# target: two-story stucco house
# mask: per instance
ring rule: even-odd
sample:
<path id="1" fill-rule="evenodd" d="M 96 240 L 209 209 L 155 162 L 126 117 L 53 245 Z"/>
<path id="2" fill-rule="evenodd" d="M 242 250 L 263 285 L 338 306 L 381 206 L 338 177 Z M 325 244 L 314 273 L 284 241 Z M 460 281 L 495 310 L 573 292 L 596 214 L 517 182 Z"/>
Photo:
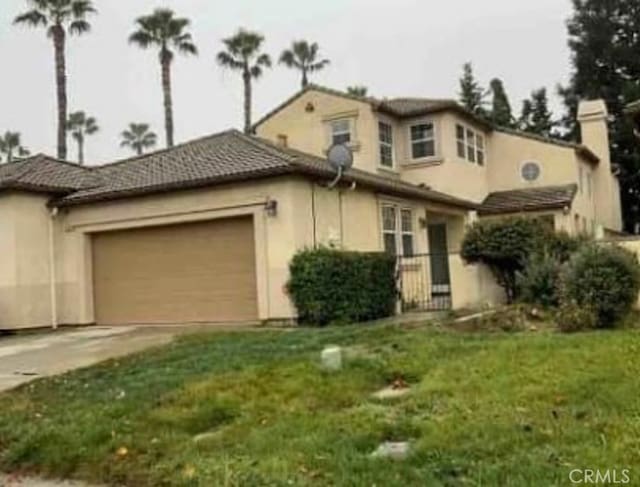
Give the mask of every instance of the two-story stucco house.
<path id="1" fill-rule="evenodd" d="M 618 232 L 621 226 L 617 179 L 611 172 L 604 103 L 590 102 L 580 105 L 583 145 L 553 141 L 497 129 L 466 112 L 453 101 L 420 99 L 375 100 L 310 86 L 271 112 L 256 124 L 256 136 L 248 136 L 233 130 L 195 140 L 169 149 L 101 166 L 83 167 L 40 155 L 0 167 L 0 329 L 87 324 L 135 324 L 293 320 L 297 314 L 286 292 L 289 261 L 298 250 L 321 245 L 356 251 L 389 251 L 399 255 L 403 309 L 427 309 L 470 306 L 501 299 L 500 292 L 485 268 L 465 265 L 457 253 L 467 225 L 476 219 L 523 213 L 542 216 L 570 232 Z M 334 143 L 345 143 L 354 151 L 355 164 L 335 187 L 328 186 L 336 174 L 325 158 L 325 151 Z"/>
<path id="2" fill-rule="evenodd" d="M 552 218 L 555 227 L 573 233 L 620 232 L 622 225 L 618 181 L 612 170 L 609 148 L 606 107 L 602 101 L 582 102 L 579 114 L 583 143 L 575 144 L 495 127 L 467 112 L 453 100 L 414 98 L 383 99 L 361 98 L 315 86 L 299 93 L 275 109 L 256 124 L 258 136 L 319 156 L 333 143 L 346 141 L 355 153 L 355 167 L 377 174 L 428 187 L 440 192 L 477 203 L 479 216 L 505 215 L 525 212 Z"/>

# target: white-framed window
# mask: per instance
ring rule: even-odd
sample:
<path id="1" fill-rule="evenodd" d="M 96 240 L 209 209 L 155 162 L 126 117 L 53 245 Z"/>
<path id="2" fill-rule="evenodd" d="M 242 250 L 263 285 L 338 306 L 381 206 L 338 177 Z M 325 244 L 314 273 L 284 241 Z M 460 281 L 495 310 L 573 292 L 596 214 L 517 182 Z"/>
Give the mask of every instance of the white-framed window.
<path id="1" fill-rule="evenodd" d="M 351 122 L 349 119 L 338 119 L 330 122 L 331 138 L 332 145 L 339 144 L 348 144 L 352 141 L 352 137 Z"/>
<path id="2" fill-rule="evenodd" d="M 414 242 L 413 219 L 413 214 L 412 210 L 404 208 L 406 209 L 401 209 L 401 225 L 402 255 L 406 256 L 410 256 L 414 254 Z"/>
<path id="3" fill-rule="evenodd" d="M 484 166 L 486 159 L 486 147 L 484 135 L 472 129 L 461 124 L 456 124 L 456 139 L 457 153 L 458 157 L 479 165 Z"/>
<path id="4" fill-rule="evenodd" d="M 408 208 L 404 208 L 398 205 L 389 203 L 381 205 L 382 232 L 384 251 L 396 255 L 414 255 L 414 250 L 413 211 Z"/>
<path id="5" fill-rule="evenodd" d="M 420 159 L 436 156 L 435 137 L 435 126 L 433 122 L 422 122 L 410 126 L 410 131 L 411 153 L 412 159 Z"/>
<path id="6" fill-rule="evenodd" d="M 384 205 L 381 207 L 382 215 L 382 227 L 384 251 L 393 255 L 397 255 L 398 251 L 397 242 L 397 208 L 392 205 Z"/>
<path id="7" fill-rule="evenodd" d="M 525 161 L 521 166 L 521 176 L 524 181 L 529 182 L 533 182 L 539 179 L 541 174 L 541 170 L 540 166 L 537 162 L 531 161 Z"/>
<path id="8" fill-rule="evenodd" d="M 391 169 L 394 165 L 393 148 L 393 128 L 390 124 L 383 122 L 378 122 L 379 136 L 380 165 Z"/>

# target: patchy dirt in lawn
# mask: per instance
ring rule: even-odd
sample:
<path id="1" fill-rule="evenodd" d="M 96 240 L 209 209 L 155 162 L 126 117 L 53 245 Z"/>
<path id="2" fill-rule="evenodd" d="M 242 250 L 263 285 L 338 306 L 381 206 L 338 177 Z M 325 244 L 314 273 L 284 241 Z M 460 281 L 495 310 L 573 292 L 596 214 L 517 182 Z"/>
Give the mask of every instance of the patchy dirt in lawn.
<path id="1" fill-rule="evenodd" d="M 78 482 L 46 480 L 37 478 L 28 477 L 24 477 L 16 475 L 10 475 L 0 474 L 0 486 L 5 487 L 99 487 L 97 486 L 91 486 L 88 484 Z"/>

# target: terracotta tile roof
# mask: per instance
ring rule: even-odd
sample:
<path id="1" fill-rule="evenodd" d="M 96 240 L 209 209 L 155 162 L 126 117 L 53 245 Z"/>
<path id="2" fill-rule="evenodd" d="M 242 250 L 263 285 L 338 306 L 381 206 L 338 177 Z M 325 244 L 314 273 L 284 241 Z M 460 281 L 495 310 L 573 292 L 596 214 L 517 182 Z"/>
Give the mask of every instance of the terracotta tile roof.
<path id="1" fill-rule="evenodd" d="M 560 209 L 571 206 L 577 190 L 577 184 L 570 184 L 568 185 L 531 188 L 490 193 L 482 204 L 479 209 L 479 213 L 483 215 L 524 212 L 551 209 Z"/>
<path id="2" fill-rule="evenodd" d="M 231 130 L 176 146 L 165 150 L 91 169 L 91 179 L 88 186 L 65 196 L 54 202 L 55 206 L 66 206 L 190 188 L 290 174 L 297 174 L 326 179 L 333 178 L 335 172 L 324 159 L 290 149 L 280 147 L 265 140 L 243 134 L 235 130 Z M 474 203 L 388 177 L 353 169 L 345 173 L 344 180 L 391 194 L 409 196 L 463 208 L 477 208 Z"/>
<path id="3" fill-rule="evenodd" d="M 383 112 L 398 118 L 408 118 L 440 112 L 446 110 L 454 111 L 466 118 L 484 127 L 488 130 L 492 130 L 492 125 L 487 121 L 468 111 L 454 100 L 450 99 L 415 98 L 398 98 L 380 99 L 368 96 L 362 97 L 345 92 L 313 84 L 310 84 L 263 116 L 259 121 L 254 124 L 254 129 L 309 91 L 316 91 L 369 104 L 377 111 Z"/>
<path id="4" fill-rule="evenodd" d="M 94 182 L 90 168 L 72 163 L 58 160 L 44 155 L 39 154 L 21 160 L 0 165 L 0 189 L 15 189 L 49 193 L 63 194 L 91 186 Z"/>

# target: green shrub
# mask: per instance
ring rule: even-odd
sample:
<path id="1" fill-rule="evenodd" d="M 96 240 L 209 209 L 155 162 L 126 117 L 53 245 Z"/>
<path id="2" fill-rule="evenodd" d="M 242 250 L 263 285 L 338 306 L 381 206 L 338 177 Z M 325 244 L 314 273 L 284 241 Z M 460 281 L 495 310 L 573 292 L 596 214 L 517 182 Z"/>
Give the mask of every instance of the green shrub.
<path id="1" fill-rule="evenodd" d="M 496 279 L 497 283 L 505 290 L 508 303 L 513 303 L 517 296 L 517 274 L 523 272 L 530 257 L 535 250 L 542 247 L 544 236 L 551 234 L 547 224 L 537 219 L 517 218 L 508 218 L 496 220 L 482 220 L 475 223 L 468 230 L 463 241 L 461 249 L 461 256 L 468 263 L 481 263 L 487 265 Z"/>
<path id="2" fill-rule="evenodd" d="M 610 245 L 599 245 L 591 244 L 583 247 L 572 257 L 562 275 L 561 282 L 561 293 L 563 304 L 572 303 L 579 307 L 592 309 L 596 317 L 596 327 L 601 328 L 608 328 L 616 326 L 620 321 L 631 309 L 637 299 L 640 286 L 640 267 L 634 254 L 619 247 Z"/>
<path id="3" fill-rule="evenodd" d="M 522 273 L 517 276 L 519 299 L 525 303 L 541 306 L 547 308 L 557 306 L 559 302 L 559 282 L 562 267 L 560 261 L 553 256 L 547 253 L 542 254 L 536 252 L 529 259 L 526 268 Z"/>
<path id="4" fill-rule="evenodd" d="M 581 306 L 573 302 L 564 302 L 557 310 L 555 314 L 555 320 L 559 329 L 563 332 L 568 333 L 572 333 L 597 328 L 597 318 L 596 314 L 590 306 Z"/>
<path id="5" fill-rule="evenodd" d="M 305 250 L 298 253 L 293 259 L 290 265 L 291 278 L 288 284 L 288 290 L 298 311 L 299 323 L 320 326 L 329 324 L 359 322 L 382 318 L 392 315 L 395 310 L 397 295 L 395 257 L 382 253 L 366 253 L 346 252 L 322 248 L 315 250 Z"/>
<path id="6" fill-rule="evenodd" d="M 568 262 L 574 253 L 578 251 L 581 247 L 589 242 L 589 238 L 583 235 L 577 236 L 571 236 L 565 231 L 560 231 L 558 232 L 548 232 L 544 239 L 544 252 L 561 263 Z"/>

